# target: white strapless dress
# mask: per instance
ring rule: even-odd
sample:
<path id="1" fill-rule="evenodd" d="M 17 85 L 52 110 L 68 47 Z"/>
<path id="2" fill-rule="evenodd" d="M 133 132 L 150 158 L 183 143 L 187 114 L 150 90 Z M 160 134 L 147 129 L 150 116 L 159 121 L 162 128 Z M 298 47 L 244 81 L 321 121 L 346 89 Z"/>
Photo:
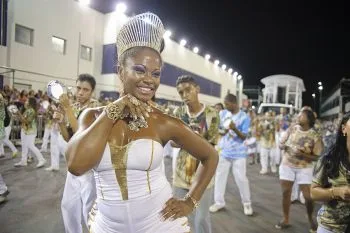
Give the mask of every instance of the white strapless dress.
<path id="1" fill-rule="evenodd" d="M 106 147 L 100 163 L 94 169 L 94 174 L 96 182 L 97 194 L 96 204 L 90 214 L 90 233 L 184 233 L 190 231 L 186 217 L 180 218 L 173 221 L 162 221 L 160 213 L 166 201 L 172 197 L 172 189 L 161 168 L 163 161 L 163 147 L 159 142 L 149 139 L 137 139 L 122 147 L 113 145 L 110 142 Z"/>

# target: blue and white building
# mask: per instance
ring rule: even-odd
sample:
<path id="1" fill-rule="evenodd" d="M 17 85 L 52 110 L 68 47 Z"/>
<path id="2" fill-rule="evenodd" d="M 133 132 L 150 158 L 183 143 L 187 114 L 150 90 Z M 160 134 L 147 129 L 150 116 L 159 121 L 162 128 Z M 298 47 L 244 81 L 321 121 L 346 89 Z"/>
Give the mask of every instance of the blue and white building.
<path id="1" fill-rule="evenodd" d="M 107 13 L 103 11 L 101 7 L 89 7 L 76 0 L 0 0 L 1 23 L 0 44 L 0 79 L 4 84 L 8 84 L 20 89 L 44 89 L 49 80 L 57 79 L 69 86 L 73 86 L 77 75 L 81 73 L 89 73 L 94 75 L 97 80 L 96 96 L 98 97 L 101 93 L 105 96 L 117 95 L 120 86 L 120 82 L 116 74 L 117 51 L 115 45 L 117 32 L 128 17 L 121 12 L 114 11 Z M 157 98 L 176 101 L 180 100 L 176 91 L 175 84 L 177 77 L 184 74 L 192 74 L 201 85 L 201 100 L 206 103 L 214 104 L 221 101 L 228 92 L 239 95 L 242 100 L 243 80 L 237 72 L 214 62 L 216 58 L 206 59 L 201 52 L 196 54 L 193 49 L 182 45 L 169 37 L 166 41 L 166 46 L 163 55 L 165 65 L 162 73 L 161 84 L 157 93 Z M 104 1 L 94 0 L 92 6 L 101 5 Z M 200 48 L 202 52 L 206 48 Z"/>

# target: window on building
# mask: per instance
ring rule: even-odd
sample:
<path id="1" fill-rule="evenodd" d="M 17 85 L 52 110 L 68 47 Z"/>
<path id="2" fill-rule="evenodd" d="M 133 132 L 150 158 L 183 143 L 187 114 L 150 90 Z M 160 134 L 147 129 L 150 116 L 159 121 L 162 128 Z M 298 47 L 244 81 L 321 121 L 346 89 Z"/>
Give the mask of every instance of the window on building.
<path id="1" fill-rule="evenodd" d="M 66 40 L 58 37 L 52 36 L 52 46 L 53 50 L 61 54 L 65 54 L 66 52 Z"/>
<path id="2" fill-rule="evenodd" d="M 81 59 L 82 59 L 90 61 L 92 60 L 92 48 L 82 45 L 81 44 L 80 55 Z"/>
<path id="3" fill-rule="evenodd" d="M 31 46 L 33 46 L 34 32 L 34 30 L 30 28 L 26 27 L 16 24 L 15 27 L 15 40 L 16 42 Z"/>

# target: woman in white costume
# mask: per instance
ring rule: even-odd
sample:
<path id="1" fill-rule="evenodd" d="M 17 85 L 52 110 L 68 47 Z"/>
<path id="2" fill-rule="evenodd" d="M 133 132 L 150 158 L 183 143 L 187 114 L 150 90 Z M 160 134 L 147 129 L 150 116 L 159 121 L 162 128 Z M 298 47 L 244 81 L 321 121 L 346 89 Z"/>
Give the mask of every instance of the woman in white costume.
<path id="1" fill-rule="evenodd" d="M 144 13 L 133 17 L 123 26 L 117 36 L 118 62 L 118 73 L 123 90 L 120 98 L 104 108 L 91 108 L 84 111 L 79 120 L 79 129 L 68 144 L 67 157 L 69 171 L 75 175 L 81 175 L 93 168 L 95 176 L 97 191 L 97 209 L 93 208 L 90 214 L 90 232 L 97 233 L 179 233 L 190 232 L 186 217 L 193 211 L 215 172 L 218 160 L 217 153 L 212 146 L 179 120 L 165 114 L 151 105 L 151 101 L 160 83 L 160 76 L 163 63 L 160 55 L 163 45 L 164 26 L 158 17 L 151 13 Z M 176 199 L 172 197 L 172 189 L 161 169 L 164 145 L 171 140 L 180 145 L 200 161 L 201 165 L 197 173 L 197 178 L 187 195 L 182 199 Z"/>

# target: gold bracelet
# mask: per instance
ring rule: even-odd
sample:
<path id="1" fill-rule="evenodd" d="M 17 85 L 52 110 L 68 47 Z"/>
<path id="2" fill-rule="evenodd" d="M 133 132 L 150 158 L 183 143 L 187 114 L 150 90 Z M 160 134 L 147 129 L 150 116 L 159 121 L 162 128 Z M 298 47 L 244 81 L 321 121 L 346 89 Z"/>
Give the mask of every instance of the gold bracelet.
<path id="1" fill-rule="evenodd" d="M 113 121 L 113 123 L 114 123 L 118 120 L 122 118 L 123 109 L 117 104 L 113 103 L 111 103 L 106 106 L 105 110 L 107 117 Z"/>
<path id="2" fill-rule="evenodd" d="M 195 199 L 188 193 L 187 193 L 184 198 L 184 200 L 190 199 L 193 204 L 194 208 L 194 209 L 199 207 L 199 202 Z"/>

